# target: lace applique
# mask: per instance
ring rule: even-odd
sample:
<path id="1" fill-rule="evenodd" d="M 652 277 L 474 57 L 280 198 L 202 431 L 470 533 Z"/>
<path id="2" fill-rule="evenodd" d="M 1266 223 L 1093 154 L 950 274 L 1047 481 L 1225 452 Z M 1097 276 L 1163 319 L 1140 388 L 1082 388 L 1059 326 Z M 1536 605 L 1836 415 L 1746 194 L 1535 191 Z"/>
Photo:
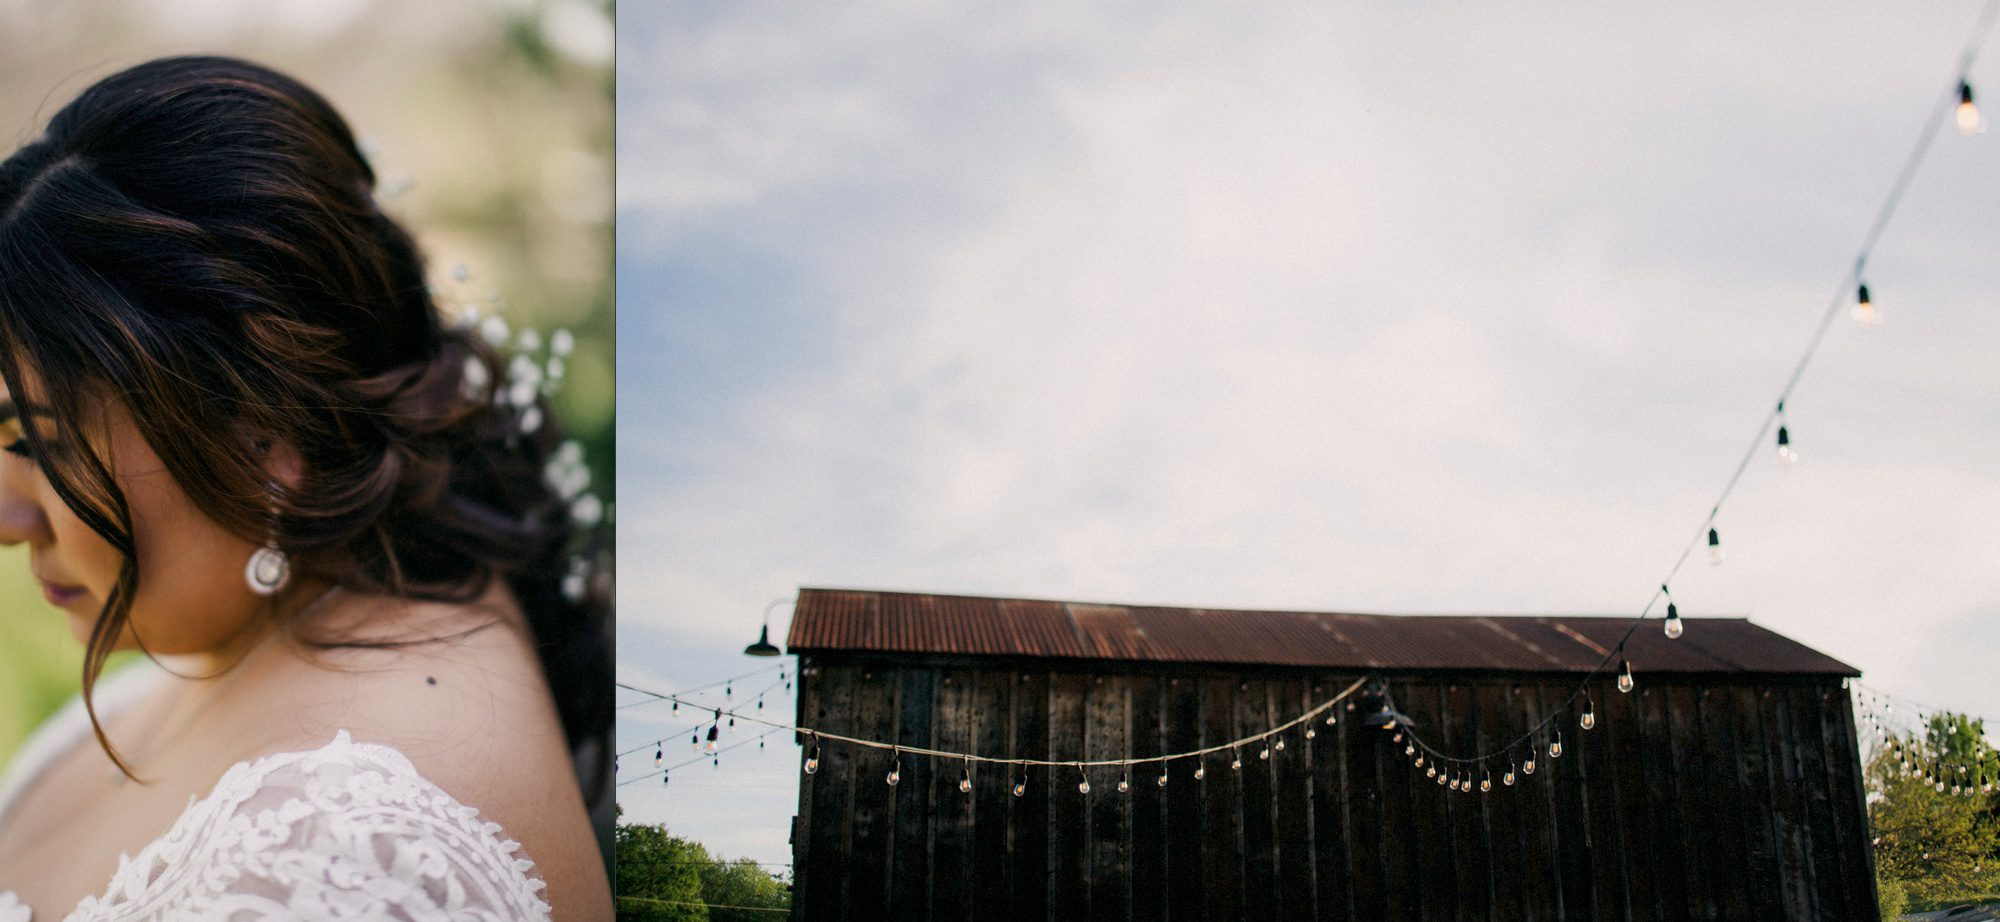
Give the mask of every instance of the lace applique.
<path id="1" fill-rule="evenodd" d="M 276 754 L 231 767 L 205 799 L 193 800 L 166 835 L 147 845 L 135 859 L 123 857 L 106 893 L 81 902 L 65 922 L 99 922 L 193 918 L 222 920 L 301 919 L 317 920 L 392 919 L 406 922 L 548 920 L 550 911 L 531 861 L 520 855 L 518 842 L 503 838 L 500 828 L 419 775 L 407 758 L 389 747 L 354 743 L 345 730 L 321 750 Z M 27 922 L 8 915 L 6 895 L 0 895 L 0 922 Z"/>

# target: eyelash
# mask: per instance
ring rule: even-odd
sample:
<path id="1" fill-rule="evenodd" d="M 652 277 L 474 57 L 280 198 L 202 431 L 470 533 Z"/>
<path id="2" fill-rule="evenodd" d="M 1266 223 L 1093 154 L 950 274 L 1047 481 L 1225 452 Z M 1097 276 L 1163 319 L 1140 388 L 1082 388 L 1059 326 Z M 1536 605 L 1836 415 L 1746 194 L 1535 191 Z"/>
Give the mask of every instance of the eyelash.
<path id="1" fill-rule="evenodd" d="M 25 439 L 17 439 L 4 446 L 4 451 L 33 462 L 34 457 Z"/>

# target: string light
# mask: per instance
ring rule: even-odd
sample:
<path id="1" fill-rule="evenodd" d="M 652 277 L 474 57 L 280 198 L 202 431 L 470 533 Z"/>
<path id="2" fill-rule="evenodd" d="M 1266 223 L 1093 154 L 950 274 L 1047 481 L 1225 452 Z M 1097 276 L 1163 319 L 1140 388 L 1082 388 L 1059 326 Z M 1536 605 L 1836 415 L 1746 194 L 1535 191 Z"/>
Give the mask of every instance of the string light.
<path id="1" fill-rule="evenodd" d="M 1083 767 L 1079 764 L 1078 769 L 1080 780 L 1077 787 L 1081 794 L 1088 794 L 1090 787 L 1089 781 Z"/>
<path id="2" fill-rule="evenodd" d="M 1129 772 L 1122 774 L 1117 786 L 1117 792 L 1122 794 L 1129 792 Z"/>
<path id="3" fill-rule="evenodd" d="M 1271 750 L 1268 743 L 1259 750 L 1259 759 L 1263 761 L 1268 761 L 1271 753 Z"/>
<path id="4" fill-rule="evenodd" d="M 1205 778 L 1205 766 L 1198 764 L 1193 776 L 1198 781 Z"/>
<path id="5" fill-rule="evenodd" d="M 662 767 L 664 762 L 663 749 L 663 741 L 656 741 L 655 765 L 656 769 Z"/>
<path id="6" fill-rule="evenodd" d="M 1665 635 L 1671 639 L 1677 639 L 1683 635 L 1683 625 L 1667 584 L 1661 584 L 1661 590 L 1668 600 L 1667 614 L 1664 626 Z"/>
<path id="7" fill-rule="evenodd" d="M 1553 733 L 1552 741 L 1549 746 L 1549 757 L 1553 759 L 1561 758 L 1563 745 L 1559 729 Z"/>
<path id="8" fill-rule="evenodd" d="M 1160 774 L 1157 778 L 1157 785 L 1162 788 L 1166 787 L 1168 782 L 1168 774 L 1167 769 L 1163 766 Z"/>
<path id="9" fill-rule="evenodd" d="M 1286 743 L 1281 735 L 1274 740 L 1273 748 L 1278 751 L 1284 751 Z"/>
<path id="10" fill-rule="evenodd" d="M 890 786 L 894 786 L 898 784 L 900 780 L 900 750 L 893 752 L 893 762 L 891 770 L 886 774 L 886 783 Z"/>
<path id="11" fill-rule="evenodd" d="M 1024 796 L 1027 786 L 1027 774 L 1026 767 L 1023 765 L 1021 775 L 1012 788 L 1012 795 L 1018 798 Z"/>
<path id="12" fill-rule="evenodd" d="M 1507 786 L 1513 786 L 1516 781 L 1516 770 L 1512 763 L 1503 775 L 1503 784 Z"/>
<path id="13" fill-rule="evenodd" d="M 1985 122 L 1974 102 L 1973 89 L 1966 80 L 1961 79 L 1958 88 L 1959 103 L 1955 113 L 1956 123 L 1962 134 L 1968 137 L 1985 131 Z"/>
<path id="14" fill-rule="evenodd" d="M 820 747 L 816 740 L 811 746 L 807 757 L 804 763 L 804 773 L 808 775 L 815 774 L 818 770 L 820 758 Z"/>
<path id="15" fill-rule="evenodd" d="M 1240 770 L 1241 764 L 1240 753 L 1232 748 L 1232 759 L 1230 765 L 1232 771 Z"/>
<path id="16" fill-rule="evenodd" d="M 1536 761 L 1533 747 L 1531 744 L 1528 754 L 1523 763 L 1522 768 L 1523 773 L 1531 775 L 1535 772 L 1536 766 Z"/>
<path id="17" fill-rule="evenodd" d="M 972 781 L 970 775 L 970 763 L 968 759 L 962 768 L 961 779 L 958 786 L 961 793 L 971 794 L 972 789 Z"/>
<path id="18" fill-rule="evenodd" d="M 1784 405 L 1782 400 L 1777 404 L 1778 426 L 1776 438 L 1777 448 L 1777 459 L 1780 464 L 1788 466 L 1796 462 L 1798 456 L 1791 446 L 1788 429 L 1784 415 Z"/>
<path id="19" fill-rule="evenodd" d="M 1579 719 L 1579 724 L 1583 730 L 1589 730 L 1594 728 L 1596 721 L 1592 699 L 1586 694 L 1584 698 L 1584 706 Z"/>
<path id="20" fill-rule="evenodd" d="M 1712 565 L 1719 565 L 1725 560 L 1725 555 L 1720 545 L 1718 530 L 1711 526 L 1708 531 L 1707 540 L 1709 559 Z"/>
<path id="21" fill-rule="evenodd" d="M 1619 692 L 1629 694 L 1633 689 L 1635 683 L 1632 671 L 1629 663 L 1621 653 L 1620 658 L 1620 667 L 1616 685 Z M 1590 723 L 1585 723 L 1586 730 L 1590 727 Z"/>
<path id="22" fill-rule="evenodd" d="M 1865 282 L 1860 282 L 1858 286 L 1856 303 L 1853 309 L 1853 317 L 1856 321 L 1865 325 L 1876 325 L 1880 322 L 1871 299 L 1869 287 Z"/>
<path id="23" fill-rule="evenodd" d="M 1482 768 L 1482 775 L 1480 783 L 1480 789 L 1482 793 L 1490 792 L 1492 786 L 1492 782 L 1490 769 L 1486 769 Z"/>

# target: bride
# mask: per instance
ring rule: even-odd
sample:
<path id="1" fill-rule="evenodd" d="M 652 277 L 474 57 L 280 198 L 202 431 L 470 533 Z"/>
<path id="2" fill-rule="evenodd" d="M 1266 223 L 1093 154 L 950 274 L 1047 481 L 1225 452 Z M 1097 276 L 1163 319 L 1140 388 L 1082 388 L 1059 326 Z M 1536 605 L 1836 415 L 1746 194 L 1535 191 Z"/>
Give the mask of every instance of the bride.
<path id="1" fill-rule="evenodd" d="M 0 782 L 0 922 L 171 919 L 610 919 L 608 879 L 585 802 L 605 793 L 610 702 L 607 592 L 577 550 L 564 458 L 532 381 L 524 392 L 488 343 L 441 322 L 412 239 L 375 205 L 372 174 L 341 117 L 315 92 L 285 76 L 238 60 L 193 56 L 153 61 L 102 80 L 54 116 L 44 133 L 0 166 L 0 542 L 25 546 L 31 572 L 86 649 L 84 694 L 36 733 Z M 144 650 L 135 666 L 97 682 L 109 654 Z"/>

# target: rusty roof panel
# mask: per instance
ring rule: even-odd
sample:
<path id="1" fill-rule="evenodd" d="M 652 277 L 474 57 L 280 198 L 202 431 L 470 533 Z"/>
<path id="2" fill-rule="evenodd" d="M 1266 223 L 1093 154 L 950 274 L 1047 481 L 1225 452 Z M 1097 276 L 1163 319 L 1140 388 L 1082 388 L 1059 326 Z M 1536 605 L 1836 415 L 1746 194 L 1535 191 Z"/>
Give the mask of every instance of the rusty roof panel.
<path id="1" fill-rule="evenodd" d="M 1582 672 L 1594 667 L 1623 638 L 1635 669 L 1653 672 L 1859 675 L 1854 668 L 1741 618 L 1688 619 L 1689 631 L 1679 640 L 1668 640 L 1656 624 L 1644 624 L 1627 636 L 1632 619 L 1620 617 L 1426 616 L 1173 608 L 886 592 L 805 588 L 800 590 L 787 645 L 796 653 L 835 650 L 1067 658 L 1110 661 L 1207 663 L 1395 670 L 1432 669 Z"/>

